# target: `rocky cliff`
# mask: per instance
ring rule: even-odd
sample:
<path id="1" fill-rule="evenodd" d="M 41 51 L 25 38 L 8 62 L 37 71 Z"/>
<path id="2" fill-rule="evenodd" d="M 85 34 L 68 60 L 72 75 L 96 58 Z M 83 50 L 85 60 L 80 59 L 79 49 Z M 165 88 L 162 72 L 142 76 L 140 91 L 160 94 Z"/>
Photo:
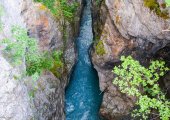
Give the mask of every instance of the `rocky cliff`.
<path id="1" fill-rule="evenodd" d="M 95 37 L 95 41 L 92 52 L 92 59 L 95 67 L 98 72 L 100 83 L 100 89 L 104 92 L 103 102 L 100 110 L 100 114 L 106 118 L 110 120 L 121 119 L 125 116 L 129 114 L 131 109 L 134 107 L 135 98 L 130 97 L 124 94 L 121 94 L 117 87 L 112 84 L 112 81 L 114 77 L 113 73 L 111 72 L 114 66 L 120 64 L 120 60 L 119 59 L 121 55 L 131 55 L 135 58 L 139 60 L 141 63 L 146 64 L 157 55 L 159 50 L 163 50 L 166 46 L 167 49 L 163 52 L 168 51 L 169 47 L 168 48 L 168 43 L 170 43 L 170 30 L 169 32 L 170 24 L 170 18 L 165 18 L 152 11 L 145 5 L 143 0 L 127 0 L 123 1 L 117 0 L 103 0 L 99 1 L 93 0 L 93 24 Z M 167 12 L 167 16 L 169 16 L 170 10 L 168 7 L 164 8 Z M 164 1 L 158 0 L 158 4 L 164 4 Z M 170 59 L 167 60 L 169 53 L 166 52 L 167 56 L 163 58 L 168 61 Z"/>
<path id="2" fill-rule="evenodd" d="M 29 120 L 33 119 L 48 120 L 65 120 L 64 107 L 64 100 L 65 88 L 67 84 L 70 72 L 75 62 L 74 39 L 77 35 L 79 27 L 79 23 L 82 6 L 82 1 L 78 0 L 79 6 L 77 10 L 75 19 L 73 23 L 66 22 L 67 26 L 65 32 L 66 33 L 61 32 L 62 26 L 62 19 L 55 19 L 48 9 L 43 5 L 39 3 L 35 3 L 31 0 L 17 0 L 13 1 L 9 0 L 0 0 L 0 4 L 4 12 L 1 18 L 3 29 L 0 34 L 1 42 L 3 38 L 11 38 L 11 28 L 13 25 L 17 25 L 28 30 L 28 34 L 29 36 L 37 39 L 39 44 L 39 48 L 41 51 L 48 50 L 46 51 L 57 50 L 64 50 L 63 56 L 64 66 L 65 66 L 64 70 L 58 70 L 60 75 L 56 77 L 52 72 L 48 71 L 44 71 L 37 81 L 33 81 L 31 77 L 23 77 L 22 73 L 25 68 L 25 64 L 23 61 L 22 65 L 15 67 L 11 65 L 7 58 L 2 52 L 3 46 L 0 46 L 0 65 L 1 63 L 0 71 L 0 85 L 1 83 L 0 92 L 0 120 L 10 120 L 8 119 L 16 120 Z M 68 34 L 65 40 L 65 44 L 63 41 L 63 34 Z M 17 78 L 21 75 L 22 77 Z"/>

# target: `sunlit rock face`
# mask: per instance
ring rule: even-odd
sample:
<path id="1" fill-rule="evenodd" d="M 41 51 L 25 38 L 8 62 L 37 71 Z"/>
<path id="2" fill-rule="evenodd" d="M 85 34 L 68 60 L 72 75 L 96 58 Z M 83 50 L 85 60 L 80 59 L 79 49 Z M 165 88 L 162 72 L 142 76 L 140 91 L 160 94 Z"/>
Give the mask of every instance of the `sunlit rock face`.
<path id="1" fill-rule="evenodd" d="M 95 38 L 97 40 L 101 40 L 103 44 L 103 48 L 106 54 L 101 55 L 97 54 L 97 44 L 94 44 L 92 52 L 91 52 L 94 65 L 98 73 L 100 81 L 100 89 L 104 92 L 104 96 L 102 105 L 100 111 L 101 115 L 110 120 L 112 119 L 114 120 L 123 118 L 123 116 L 128 115 L 130 110 L 134 107 L 135 98 L 131 97 L 121 94 L 117 87 L 112 85 L 112 81 L 114 77 L 113 73 L 111 72 L 114 66 L 120 64 L 120 55 L 130 55 L 139 60 L 143 64 L 147 64 L 149 60 L 153 58 L 154 54 L 160 49 L 166 46 L 170 41 L 170 33 L 168 30 L 170 26 L 170 19 L 164 19 L 158 16 L 153 12 L 145 6 L 142 0 L 127 0 L 123 1 L 117 0 L 106 0 L 98 4 L 95 0 L 92 0 L 93 6 L 93 23 Z M 167 9 L 169 12 L 170 10 L 168 7 Z"/>
<path id="2" fill-rule="evenodd" d="M 0 52 L 0 65 L 1 63 L 0 70 L 1 70 L 0 75 L 0 118 L 3 120 L 12 119 L 16 120 L 28 119 L 28 120 L 32 118 L 32 110 L 31 108 L 29 99 L 27 89 L 22 82 L 17 81 L 15 78 L 16 75 L 20 75 L 21 73 L 20 68 L 13 68 L 8 62 L 2 55 Z"/>
<path id="3" fill-rule="evenodd" d="M 2 53 L 2 51 L 1 50 L 0 52 L 0 65 L 1 63 L 0 71 L 1 69 L 0 76 L 0 102 L 0 119 L 5 120 L 9 119 L 18 120 L 16 119 L 21 120 L 26 118 L 27 120 L 32 118 L 32 111 L 29 98 L 27 89 L 23 82 L 24 81 L 19 81 L 15 79 L 15 76 L 18 76 L 22 74 L 22 70 L 26 69 L 25 68 L 25 65 L 22 65 L 17 67 L 13 67 L 8 61 Z M 3 17 L 2 15 L 1 20 L 3 24 L 3 30 L 0 34 L 1 42 L 2 40 L 2 39 L 6 37 L 10 38 L 11 34 L 10 30 L 13 25 L 18 25 L 24 27 L 25 27 L 25 25 L 22 18 L 20 14 L 22 6 L 20 5 L 21 1 L 19 0 L 14 1 L 6 0 L 0 0 L 0 3 L 3 8 L 4 14 L 3 12 Z M 0 49 L 2 50 L 3 46 L 1 46 Z"/>
<path id="4" fill-rule="evenodd" d="M 57 78 L 49 71 L 44 71 L 40 77 L 37 81 L 33 81 L 31 77 L 20 77 L 23 79 L 18 79 L 19 76 L 22 76 L 23 71 L 26 67 L 24 62 L 19 66 L 12 66 L 9 61 L 5 54 L 2 54 L 2 50 L 5 46 L 0 46 L 0 71 L 0 87 L 0 119 L 5 120 L 11 119 L 14 120 L 28 120 L 33 119 L 48 120 L 46 119 L 55 120 L 65 120 L 64 107 L 64 101 L 65 87 L 67 84 L 67 79 L 72 68 L 75 62 L 74 39 L 78 32 L 79 22 L 81 12 L 82 4 L 81 0 L 78 0 L 80 5 L 78 9 L 76 14 L 77 18 L 74 25 L 67 23 L 66 33 L 68 33 L 67 40 L 66 40 L 64 56 L 65 56 L 65 65 L 66 67 L 64 73 L 60 73 L 63 75 L 61 78 Z M 0 40 L 2 41 L 3 38 L 11 38 L 11 26 L 17 25 L 28 30 L 28 35 L 37 39 L 39 43 L 39 48 L 41 51 L 48 50 L 48 51 L 55 50 L 62 50 L 63 46 L 63 32 L 61 31 L 62 25 L 60 24 L 62 20 L 56 20 L 52 15 L 47 8 L 44 9 L 41 4 L 37 3 L 36 4 L 31 0 L 13 0 L 15 1 L 7 0 L 0 0 L 0 4 L 2 5 L 4 13 L 1 18 L 3 25 L 3 30 L 0 34 Z M 33 99 L 29 94 L 33 94 L 33 90 L 34 92 Z"/>
<path id="5" fill-rule="evenodd" d="M 108 0 L 106 0 L 106 4 L 108 8 L 110 16 L 111 16 L 119 32 L 126 38 L 130 39 L 130 37 L 136 37 L 144 39 L 148 39 L 148 41 L 153 42 L 155 43 L 159 41 L 170 40 L 170 36 L 168 32 L 163 32 L 163 30 L 165 30 L 169 28 L 170 21 L 169 19 L 165 20 L 165 19 L 158 16 L 153 12 L 151 13 L 149 9 L 145 7 L 144 8 L 144 4 L 142 0 L 136 0 L 124 1 L 122 2 L 118 0 L 112 0 L 114 1 Z"/>

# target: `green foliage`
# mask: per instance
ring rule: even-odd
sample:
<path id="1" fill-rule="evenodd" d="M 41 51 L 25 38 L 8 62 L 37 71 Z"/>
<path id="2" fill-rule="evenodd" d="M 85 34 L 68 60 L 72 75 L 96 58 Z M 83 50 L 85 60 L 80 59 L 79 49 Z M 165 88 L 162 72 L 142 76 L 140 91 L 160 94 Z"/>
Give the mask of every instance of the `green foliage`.
<path id="1" fill-rule="evenodd" d="M 7 55 L 9 59 L 10 57 L 10 62 L 14 64 L 12 65 L 20 65 L 25 59 L 26 65 L 26 73 L 28 76 L 32 76 L 35 79 L 37 79 L 43 70 L 47 69 L 48 70 L 52 69 L 53 68 L 55 64 L 59 64 L 60 68 L 62 66 L 61 57 L 62 53 L 57 51 L 51 52 L 47 51 L 43 52 L 40 52 L 38 48 L 38 42 L 34 38 L 30 38 L 27 34 L 27 30 L 17 26 L 14 26 L 11 31 L 12 32 L 12 36 L 14 39 L 14 41 L 13 41 L 9 39 L 5 39 L 4 38 L 3 43 L 6 44 L 6 48 L 4 49 L 5 55 Z"/>
<path id="2" fill-rule="evenodd" d="M 104 46 L 102 40 L 101 40 L 97 43 L 96 48 L 96 53 L 99 55 L 104 55 L 105 53 Z"/>
<path id="3" fill-rule="evenodd" d="M 30 90 L 28 94 L 31 100 L 32 99 L 35 97 L 35 94 L 37 90 L 37 88 L 33 88 L 35 89 Z"/>
<path id="4" fill-rule="evenodd" d="M 2 5 L 0 5 L 0 15 L 1 17 L 4 13 L 4 9 Z"/>
<path id="5" fill-rule="evenodd" d="M 61 61 L 62 57 L 62 54 L 64 54 L 60 51 L 55 51 L 57 52 L 53 52 L 52 56 L 55 62 L 58 66 L 63 66 L 63 62 Z"/>
<path id="6" fill-rule="evenodd" d="M 27 39 L 28 41 L 27 31 L 24 29 L 20 28 L 17 26 L 13 26 L 11 30 L 12 36 L 15 40 L 13 41 L 9 40 L 11 39 L 6 38 L 2 41 L 4 44 L 8 44 L 7 45 L 4 51 L 8 58 L 10 58 L 10 62 L 14 64 L 14 65 L 18 65 L 22 63 L 22 61 L 24 58 L 26 51 Z"/>
<path id="7" fill-rule="evenodd" d="M 63 69 L 64 65 L 62 61 L 61 62 L 62 56 L 63 53 L 60 51 L 58 51 L 52 54 L 52 55 L 55 61 L 54 60 L 54 65 L 53 66 L 50 70 L 56 77 L 60 78 L 61 76 L 61 72 Z"/>
<path id="8" fill-rule="evenodd" d="M 169 15 L 168 10 L 165 10 L 166 6 L 166 4 L 158 5 L 160 4 L 156 1 L 158 0 L 144 0 L 144 5 L 150 9 L 151 11 L 155 12 L 158 16 L 163 18 L 164 19 L 168 19 L 169 17 Z M 168 5 L 170 3 L 168 1 L 170 0 L 165 1 L 167 2 Z M 162 10 L 161 8 L 162 6 Z"/>
<path id="9" fill-rule="evenodd" d="M 64 19 L 72 21 L 74 16 L 74 12 L 75 13 L 78 6 L 78 3 L 77 2 L 69 3 L 69 1 L 67 0 L 33 0 L 36 2 L 40 2 L 46 6 L 51 11 L 55 17 L 60 18 L 64 18 Z"/>
<path id="10" fill-rule="evenodd" d="M 101 0 L 96 0 L 96 4 L 99 5 L 101 5 L 99 4 L 103 1 Z"/>
<path id="11" fill-rule="evenodd" d="M 74 2 L 67 0 L 34 0 L 35 2 L 39 2 L 43 4 L 43 8 L 42 6 L 43 10 L 45 5 L 48 8 L 57 20 L 58 18 L 60 22 L 61 20 L 61 24 L 62 26 L 61 31 L 63 34 L 63 50 L 65 50 L 66 41 L 68 36 L 68 33 L 66 29 L 67 27 L 66 22 L 70 22 L 70 23 L 74 22 L 74 19 L 76 11 L 79 5 L 78 2 Z"/>
<path id="12" fill-rule="evenodd" d="M 168 7 L 169 5 L 170 7 L 170 0 L 165 0 L 165 1 Z"/>
<path id="13" fill-rule="evenodd" d="M 169 70 L 169 68 L 165 67 L 165 62 L 161 61 L 152 61 L 148 69 L 142 66 L 141 66 L 139 62 L 135 60 L 130 56 L 126 57 L 122 56 L 121 58 L 122 64 L 117 67 L 118 66 L 115 66 L 113 72 L 118 76 L 114 79 L 113 84 L 118 86 L 122 93 L 126 93 L 131 96 L 134 96 L 138 98 L 137 104 L 140 108 L 134 111 L 133 117 L 140 116 L 144 117 L 143 118 L 143 119 L 147 119 L 149 114 L 152 114 L 153 109 L 158 111 L 160 119 L 165 120 L 169 120 L 170 116 L 170 103 L 165 97 L 165 96 L 161 90 L 158 83 L 159 78 L 165 74 L 165 72 Z"/>

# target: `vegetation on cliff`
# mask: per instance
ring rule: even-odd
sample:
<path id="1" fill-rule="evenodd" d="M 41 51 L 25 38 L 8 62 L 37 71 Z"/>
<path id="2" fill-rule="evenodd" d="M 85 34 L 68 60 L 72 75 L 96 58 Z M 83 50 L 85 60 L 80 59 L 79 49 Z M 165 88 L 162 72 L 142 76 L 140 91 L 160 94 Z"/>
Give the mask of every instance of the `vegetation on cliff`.
<path id="1" fill-rule="evenodd" d="M 97 54 L 102 56 L 103 55 L 105 54 L 104 45 L 102 41 L 101 39 L 100 42 L 99 40 L 96 46 L 96 52 Z"/>
<path id="2" fill-rule="evenodd" d="M 56 19 L 57 20 L 61 23 L 61 31 L 63 35 L 63 52 L 65 51 L 66 47 L 66 42 L 68 38 L 68 34 L 69 34 L 66 29 L 67 29 L 68 25 L 67 23 L 72 23 L 70 24 L 74 26 L 75 18 L 76 11 L 79 5 L 78 2 L 74 1 L 64 0 L 35 0 L 33 1 L 38 2 L 42 3 L 42 4 L 41 8 L 44 9 L 45 7 L 48 8 L 53 15 Z"/>
<path id="3" fill-rule="evenodd" d="M 72 3 L 67 0 L 34 0 L 35 2 L 39 2 L 41 3 L 48 8 L 55 17 L 59 19 L 63 18 L 67 20 L 72 21 L 74 17 L 74 13 L 75 13 L 78 6 L 78 4 L 79 3 L 75 2 Z"/>
<path id="4" fill-rule="evenodd" d="M 139 63 L 139 62 L 135 60 L 130 56 L 126 57 L 122 56 L 121 58 L 122 64 L 118 66 L 114 67 L 113 73 L 116 74 L 116 78 L 113 80 L 113 84 L 118 86 L 122 93 L 125 93 L 131 96 L 133 96 L 137 98 L 137 100 L 136 105 L 139 106 L 139 109 L 135 109 L 133 112 L 133 117 L 141 116 L 144 120 L 148 119 L 148 115 L 151 115 L 157 118 L 159 117 L 162 120 L 169 120 L 170 116 L 170 100 L 166 99 L 165 95 L 159 86 L 158 80 L 165 74 L 165 72 L 169 70 L 169 68 L 165 67 L 165 62 L 161 61 L 152 61 L 150 67 L 146 68 Z"/>
<path id="5" fill-rule="evenodd" d="M 165 0 L 165 1 L 168 7 L 169 5 L 170 7 L 170 0 Z"/>
<path id="6" fill-rule="evenodd" d="M 170 1 L 168 0 L 165 1 L 167 2 L 160 4 L 159 3 L 157 0 L 144 0 L 144 5 L 150 9 L 150 10 L 154 12 L 160 17 L 164 19 L 169 19 L 169 14 L 167 9 L 165 8 L 170 5 Z"/>
<path id="7" fill-rule="evenodd" d="M 10 38 L 6 38 L 1 42 L 5 45 L 6 45 L 5 49 L 3 51 L 10 61 L 14 66 L 22 64 L 25 60 L 26 68 L 26 75 L 31 76 L 36 80 L 43 70 L 51 70 L 55 69 L 53 67 L 55 66 L 62 67 L 63 65 L 61 58 L 62 53 L 58 51 L 51 52 L 47 51 L 43 51 L 43 52 L 38 49 L 38 43 L 36 39 L 32 38 L 30 38 L 27 34 L 27 30 L 22 28 L 18 26 L 14 26 L 11 31 L 12 35 L 12 39 L 14 39 L 15 40 L 8 39 Z"/>

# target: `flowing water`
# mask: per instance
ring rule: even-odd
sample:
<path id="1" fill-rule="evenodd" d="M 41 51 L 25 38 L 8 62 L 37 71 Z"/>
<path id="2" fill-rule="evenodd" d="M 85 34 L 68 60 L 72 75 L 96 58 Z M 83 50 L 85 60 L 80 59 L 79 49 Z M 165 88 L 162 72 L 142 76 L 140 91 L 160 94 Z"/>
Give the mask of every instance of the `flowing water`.
<path id="1" fill-rule="evenodd" d="M 100 120 L 99 115 L 98 116 L 100 105 L 101 105 L 102 97 L 101 91 L 99 89 L 99 85 L 97 73 L 93 67 L 89 56 L 89 48 L 93 41 L 92 25 L 91 8 L 90 10 L 91 5 L 91 1 L 90 0 L 86 0 L 86 4 L 84 8 L 82 19 L 81 18 L 80 32 L 79 36 L 76 41 L 76 45 L 78 53 L 78 60 L 71 77 L 70 82 L 67 89 L 66 90 L 66 116 L 66 120 Z"/>

